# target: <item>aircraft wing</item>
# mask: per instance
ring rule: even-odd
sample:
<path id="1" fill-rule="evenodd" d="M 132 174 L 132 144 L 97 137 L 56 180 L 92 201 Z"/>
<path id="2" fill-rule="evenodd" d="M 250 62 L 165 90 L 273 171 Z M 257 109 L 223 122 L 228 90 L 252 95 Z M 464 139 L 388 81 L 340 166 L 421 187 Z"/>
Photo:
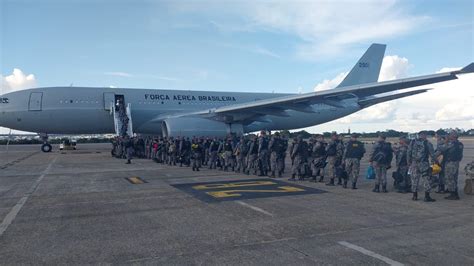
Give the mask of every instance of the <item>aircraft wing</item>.
<path id="1" fill-rule="evenodd" d="M 341 87 L 330 90 L 285 96 L 225 106 L 189 113 L 178 114 L 167 117 L 171 117 L 197 115 L 216 120 L 227 122 L 243 122 L 265 115 L 288 116 L 284 110 L 292 110 L 311 113 L 315 111 L 309 106 L 312 104 L 321 103 L 337 107 L 342 107 L 339 102 L 343 99 L 354 97 L 358 97 L 360 106 L 365 107 L 382 102 L 409 96 L 428 91 L 426 89 L 389 95 L 390 96 L 376 97 L 375 95 L 391 92 L 403 89 L 446 81 L 457 79 L 457 74 L 474 73 L 474 63 L 472 63 L 460 70 L 442 73 L 388 81 Z M 160 121 L 164 117 L 160 117 L 155 119 Z"/>

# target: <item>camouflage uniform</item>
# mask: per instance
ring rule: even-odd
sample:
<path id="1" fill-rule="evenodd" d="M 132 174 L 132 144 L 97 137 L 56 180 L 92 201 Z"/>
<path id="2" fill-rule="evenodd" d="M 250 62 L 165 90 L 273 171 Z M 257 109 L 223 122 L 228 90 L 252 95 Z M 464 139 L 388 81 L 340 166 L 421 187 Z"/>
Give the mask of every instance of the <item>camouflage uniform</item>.
<path id="1" fill-rule="evenodd" d="M 359 141 L 355 140 L 350 140 L 345 147 L 343 159 L 345 165 L 345 169 L 352 184 L 352 188 L 356 190 L 356 184 L 359 176 L 360 168 L 360 160 L 364 155 L 366 151 L 363 143 Z M 347 182 L 345 179 L 345 186 Z"/>
<path id="2" fill-rule="evenodd" d="M 391 162 L 393 158 L 393 151 L 390 143 L 383 141 L 378 141 L 374 146 L 372 154 L 370 158 L 370 162 L 374 163 L 374 168 L 376 175 L 375 185 L 374 192 L 379 192 L 380 183 L 382 186 L 383 192 L 387 192 L 386 185 L 387 187 L 387 170 L 390 166 Z"/>
<path id="3" fill-rule="evenodd" d="M 277 166 L 279 173 L 283 174 L 285 170 L 285 161 L 288 148 L 288 141 L 286 138 L 282 138 L 281 140 L 282 142 L 282 146 L 277 158 Z"/>
<path id="4" fill-rule="evenodd" d="M 199 143 L 195 141 L 194 142 L 191 146 L 191 154 L 192 152 L 191 161 L 192 168 L 193 172 L 194 170 L 199 171 L 200 166 L 201 168 L 202 158 L 203 148 L 202 144 Z"/>
<path id="5" fill-rule="evenodd" d="M 326 158 L 326 143 L 321 140 L 322 141 L 315 141 L 311 147 L 311 173 L 314 181 L 316 182 L 317 177 L 320 176 L 319 182 L 322 182 L 324 177 L 324 169 Z"/>
<path id="6" fill-rule="evenodd" d="M 397 168 L 396 172 L 398 173 L 399 177 L 398 188 L 400 192 L 407 192 L 409 189 L 410 191 L 411 181 L 408 175 L 408 163 L 407 159 L 408 145 L 404 144 L 400 144 L 400 145 L 395 151 L 396 164 Z"/>
<path id="7" fill-rule="evenodd" d="M 268 146 L 269 142 L 267 137 L 265 135 L 261 135 L 258 140 L 258 157 L 260 165 L 260 175 L 267 175 L 267 173 L 270 167 L 269 166 L 269 155 Z"/>
<path id="8" fill-rule="evenodd" d="M 242 137 L 240 141 L 237 145 L 234 151 L 234 155 L 236 156 L 236 171 L 239 172 L 244 172 L 246 168 L 246 158 L 248 150 L 248 146 L 246 140 L 243 138 Z"/>
<path id="9" fill-rule="evenodd" d="M 283 170 L 281 165 L 282 161 L 282 155 L 285 151 L 285 144 L 283 139 L 282 139 L 277 135 L 276 135 L 271 138 L 269 145 L 270 157 L 270 162 L 271 176 L 274 178 L 277 172 L 280 178 Z"/>
<path id="10" fill-rule="evenodd" d="M 292 175 L 291 180 L 294 180 L 296 175 L 301 179 L 303 178 L 303 175 L 305 171 L 305 166 L 308 146 L 306 142 L 304 142 L 300 137 L 295 144 L 294 142 L 292 153 L 291 156 L 293 158 Z"/>
<path id="11" fill-rule="evenodd" d="M 458 180 L 459 164 L 463 157 L 463 151 L 464 147 L 463 144 L 456 139 L 449 141 L 447 145 L 443 148 L 444 152 L 444 159 L 445 163 L 444 172 L 446 179 L 449 192 L 457 194 L 458 188 Z"/>
<path id="12" fill-rule="evenodd" d="M 247 157 L 247 168 L 246 173 L 249 174 L 252 172 L 255 176 L 257 174 L 258 168 L 258 144 L 256 139 L 254 139 L 249 142 L 249 149 Z"/>
<path id="13" fill-rule="evenodd" d="M 209 160 L 208 165 L 209 163 L 209 169 L 216 169 L 217 162 L 218 158 L 218 153 L 219 143 L 215 138 L 211 143 L 209 149 Z"/>
<path id="14" fill-rule="evenodd" d="M 331 140 L 326 147 L 327 161 L 327 175 L 329 176 L 330 180 L 331 181 L 327 184 L 330 185 L 334 185 L 334 180 L 336 176 L 336 167 L 340 165 L 342 163 L 342 159 L 344 151 L 344 147 L 342 141 L 341 141 L 337 139 L 335 140 Z"/>
<path id="15" fill-rule="evenodd" d="M 408 148 L 407 153 L 407 158 L 410 168 L 412 183 L 412 192 L 418 192 L 419 188 L 420 179 L 422 180 L 425 193 L 429 193 L 431 190 L 431 178 L 429 158 L 433 160 L 434 156 L 434 149 L 432 144 L 426 140 L 420 138 L 412 140 Z"/>
<path id="16" fill-rule="evenodd" d="M 233 154 L 234 148 L 233 148 L 231 140 L 229 140 L 223 144 L 224 160 L 224 170 L 227 171 L 228 171 L 231 167 L 233 172 L 234 168 L 234 156 Z"/>

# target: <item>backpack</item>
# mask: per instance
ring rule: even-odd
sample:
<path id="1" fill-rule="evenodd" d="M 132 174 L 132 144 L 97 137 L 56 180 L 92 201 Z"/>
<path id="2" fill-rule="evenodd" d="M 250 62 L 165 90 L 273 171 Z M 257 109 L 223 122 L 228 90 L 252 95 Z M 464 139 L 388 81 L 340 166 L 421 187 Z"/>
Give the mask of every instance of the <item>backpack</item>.
<path id="1" fill-rule="evenodd" d="M 327 148 L 327 155 L 330 156 L 335 156 L 337 154 L 337 150 L 336 149 L 337 143 L 335 142 L 331 143 Z"/>
<path id="2" fill-rule="evenodd" d="M 413 161 L 417 161 L 419 162 L 428 160 L 428 152 L 427 143 L 426 145 L 425 141 L 419 140 L 413 140 L 411 143 L 411 156 Z"/>

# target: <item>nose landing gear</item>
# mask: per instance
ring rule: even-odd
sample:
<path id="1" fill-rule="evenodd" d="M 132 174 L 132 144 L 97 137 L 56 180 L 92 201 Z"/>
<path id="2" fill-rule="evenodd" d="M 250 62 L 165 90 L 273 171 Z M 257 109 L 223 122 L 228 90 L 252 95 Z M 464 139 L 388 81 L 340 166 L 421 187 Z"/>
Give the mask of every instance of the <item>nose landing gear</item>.
<path id="1" fill-rule="evenodd" d="M 46 153 L 52 151 L 52 147 L 48 142 L 48 135 L 46 134 L 40 134 L 40 136 L 43 141 L 43 145 L 41 146 L 41 150 Z"/>
<path id="2" fill-rule="evenodd" d="M 49 143 L 45 143 L 41 146 L 41 150 L 44 152 L 51 152 L 52 148 L 52 147 Z"/>

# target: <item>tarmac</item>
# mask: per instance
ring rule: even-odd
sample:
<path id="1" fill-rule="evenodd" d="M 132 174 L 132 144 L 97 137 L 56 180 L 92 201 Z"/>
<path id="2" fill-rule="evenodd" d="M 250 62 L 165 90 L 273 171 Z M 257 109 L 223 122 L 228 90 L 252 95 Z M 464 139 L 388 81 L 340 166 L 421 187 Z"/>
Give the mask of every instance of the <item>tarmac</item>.
<path id="1" fill-rule="evenodd" d="M 461 194 L 461 201 L 444 200 L 444 195 L 432 193 L 437 202 L 411 201 L 411 194 L 394 193 L 390 179 L 389 193 L 372 193 L 373 181 L 364 178 L 367 160 L 362 166 L 359 189 L 355 190 L 326 186 L 322 183 L 298 182 L 287 181 L 288 175 L 276 180 L 202 168 L 199 173 L 187 168 L 165 166 L 149 160 L 136 159 L 129 165 L 110 156 L 110 144 L 78 144 L 78 151 L 58 151 L 56 145 L 52 153 L 40 153 L 38 145 L 26 145 L 0 146 L 0 265 L 35 264 L 83 264 L 224 265 L 474 265 L 474 196 Z M 465 143 L 463 166 L 474 159 L 474 142 Z M 462 191 L 465 177 L 461 168 L 459 185 Z"/>

